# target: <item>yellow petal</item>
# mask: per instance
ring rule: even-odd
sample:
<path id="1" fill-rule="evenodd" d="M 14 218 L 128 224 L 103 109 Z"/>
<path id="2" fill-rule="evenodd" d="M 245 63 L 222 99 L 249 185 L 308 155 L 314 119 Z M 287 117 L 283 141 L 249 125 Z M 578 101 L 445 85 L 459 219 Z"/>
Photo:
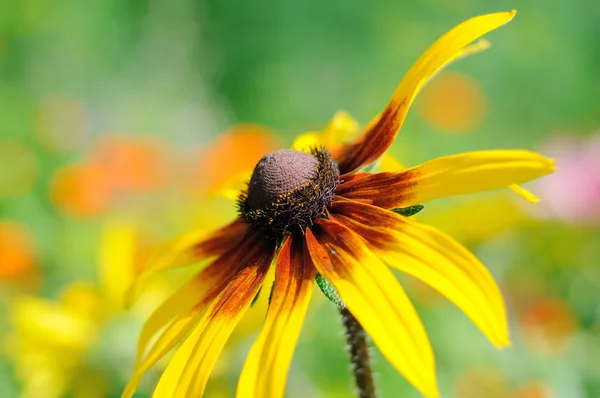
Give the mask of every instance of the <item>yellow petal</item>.
<path id="1" fill-rule="evenodd" d="M 160 329 L 173 320 L 177 315 L 188 313 L 193 307 L 197 310 L 208 307 L 207 301 L 215 297 L 218 293 L 218 289 L 223 287 L 236 272 L 243 257 L 247 256 L 256 244 L 255 240 L 249 240 L 235 249 L 230 251 L 217 259 L 181 287 L 158 307 L 150 316 L 143 326 L 138 343 L 137 364 L 141 361 L 150 341 Z"/>
<path id="2" fill-rule="evenodd" d="M 260 250 L 253 255 L 249 255 L 245 260 L 245 265 L 232 280 L 212 304 L 202 319 L 175 354 L 162 376 L 152 397 L 159 398 L 186 397 L 202 397 L 209 376 L 219 355 L 229 336 L 256 295 L 265 278 L 274 253 L 267 250 Z"/>
<path id="3" fill-rule="evenodd" d="M 315 269 L 307 253 L 303 253 L 302 239 L 287 239 L 280 251 L 276 266 L 275 283 L 265 324 L 258 338 L 252 347 L 244 365 L 237 388 L 237 397 L 283 398 L 285 390 L 287 374 L 294 350 L 313 290 Z"/>
<path id="4" fill-rule="evenodd" d="M 102 234 L 99 251 L 99 267 L 98 267 L 100 283 L 105 299 L 113 303 L 118 307 L 122 307 L 124 295 L 133 279 L 136 266 L 135 262 L 138 246 L 138 229 L 134 221 L 123 219 L 112 219 L 104 223 L 102 230 Z"/>
<path id="5" fill-rule="evenodd" d="M 134 373 L 122 397 L 129 397 L 134 393 L 143 374 L 184 338 L 205 312 L 210 304 L 227 285 L 239 270 L 254 259 L 264 257 L 264 253 L 272 252 L 272 245 L 265 242 L 261 236 L 252 234 L 238 246 L 231 249 L 205 268 L 180 288 L 160 306 L 151 315 L 144 325 L 139 339 L 136 366 Z M 144 354 L 154 338 L 167 324 L 166 330 L 162 332 L 145 357 Z"/>
<path id="6" fill-rule="evenodd" d="M 312 148 L 318 147 L 322 145 L 321 135 L 317 132 L 307 132 L 296 137 L 292 145 L 292 149 L 296 150 L 310 153 Z"/>
<path id="7" fill-rule="evenodd" d="M 485 39 L 480 39 L 475 43 L 468 46 L 464 48 L 453 56 L 443 67 L 447 67 L 450 64 L 456 61 L 461 59 L 478 53 L 487 50 L 491 45 L 489 41 Z"/>
<path id="8" fill-rule="evenodd" d="M 135 298 L 144 280 L 157 272 L 174 268 L 187 266 L 207 258 L 225 253 L 228 250 L 239 245 L 246 235 L 247 225 L 240 219 L 236 219 L 235 221 L 220 229 L 209 233 L 205 231 L 194 231 L 177 238 L 157 249 L 154 255 L 149 261 L 145 269 L 134 281 L 132 285 L 127 291 L 125 300 L 126 305 L 130 305 Z"/>
<path id="9" fill-rule="evenodd" d="M 381 158 L 379 166 L 379 170 L 382 172 L 395 172 L 400 171 L 404 168 L 402 164 L 396 159 L 390 155 L 384 154 Z"/>
<path id="10" fill-rule="evenodd" d="M 523 150 L 490 150 L 472 152 L 438 158 L 397 173 L 380 173 L 357 178 L 340 185 L 336 191 L 337 195 L 387 209 L 405 207 L 423 203 L 432 199 L 489 190 L 504 187 L 512 184 L 526 182 L 550 173 L 554 171 L 554 161 L 539 154 Z"/>
<path id="11" fill-rule="evenodd" d="M 136 390 L 144 373 L 157 363 L 161 359 L 172 349 L 183 340 L 190 331 L 199 321 L 204 313 L 205 307 L 201 308 L 196 308 L 191 312 L 181 315 L 174 319 L 162 333 L 144 359 L 138 363 L 135 370 L 122 395 L 121 398 L 128 398 L 132 397 Z"/>
<path id="12" fill-rule="evenodd" d="M 333 150 L 341 144 L 345 142 L 349 142 L 355 139 L 359 131 L 359 126 L 355 119 L 343 110 L 335 113 L 332 119 L 324 129 L 320 132 L 310 132 L 299 135 L 294 141 L 291 148 L 300 151 L 309 152 L 313 148 L 324 146 Z"/>
<path id="13" fill-rule="evenodd" d="M 423 394 L 428 397 L 438 397 L 438 392 L 436 383 L 434 358 L 429 341 L 419 317 L 400 285 L 392 273 L 365 245 L 356 234 L 340 224 L 324 219 L 318 219 L 315 225 L 306 232 L 308 250 L 317 270 L 332 283 L 349 309 L 390 363 L 412 384 Z"/>
<path id="14" fill-rule="evenodd" d="M 371 163 L 381 156 L 394 140 L 397 133 L 402 126 L 409 108 L 420 89 L 437 71 L 450 62 L 463 54 L 465 47 L 485 34 L 509 22 L 515 16 L 515 11 L 483 15 L 473 18 L 464 22 L 448 32 L 434 43 L 416 62 L 407 73 L 400 83 L 378 121 L 372 128 L 368 129 L 362 137 L 354 144 L 348 147 L 339 155 L 338 160 L 342 174 L 351 172 Z"/>
<path id="15" fill-rule="evenodd" d="M 519 184 L 510 184 L 508 187 L 520 196 L 531 203 L 535 203 L 539 202 L 539 198 L 532 193 L 518 185 Z"/>
<path id="16" fill-rule="evenodd" d="M 345 142 L 350 142 L 355 139 L 356 139 L 359 132 L 359 124 L 354 118 L 344 111 L 337 111 L 334 115 L 331 121 L 321 133 L 321 144 L 333 150 L 337 146 Z"/>
<path id="17" fill-rule="evenodd" d="M 375 254 L 391 266 L 412 275 L 433 287 L 457 305 L 481 330 L 497 348 L 510 345 L 505 308 L 501 293 L 492 276 L 475 256 L 453 239 L 435 228 L 423 225 L 389 211 L 372 206 L 350 201 L 342 201 L 333 203 L 331 217 L 349 228 L 364 239 Z"/>

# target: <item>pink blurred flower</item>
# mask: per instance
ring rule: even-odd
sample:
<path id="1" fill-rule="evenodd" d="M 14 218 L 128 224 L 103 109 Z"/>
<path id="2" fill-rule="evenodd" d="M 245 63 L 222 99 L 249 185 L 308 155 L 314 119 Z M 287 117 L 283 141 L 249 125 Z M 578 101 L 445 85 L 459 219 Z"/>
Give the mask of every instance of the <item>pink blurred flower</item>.
<path id="1" fill-rule="evenodd" d="M 571 223 L 595 223 L 600 221 L 600 132 L 588 138 L 582 138 L 567 136 L 554 137 L 545 144 L 542 152 L 556 160 L 557 172 L 538 182 L 538 191 L 544 202 L 542 218 L 558 218 Z"/>

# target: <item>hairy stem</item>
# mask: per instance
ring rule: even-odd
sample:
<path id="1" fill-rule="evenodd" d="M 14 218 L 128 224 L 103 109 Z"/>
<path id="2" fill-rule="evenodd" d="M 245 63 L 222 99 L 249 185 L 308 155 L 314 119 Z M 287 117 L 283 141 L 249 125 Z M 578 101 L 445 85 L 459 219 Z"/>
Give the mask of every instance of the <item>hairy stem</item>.
<path id="1" fill-rule="evenodd" d="M 360 398 L 375 398 L 375 391 L 372 371 L 370 361 L 369 349 L 366 342 L 366 334 L 363 328 L 353 315 L 349 312 L 346 307 L 340 311 L 347 341 L 351 361 L 352 369 Z"/>

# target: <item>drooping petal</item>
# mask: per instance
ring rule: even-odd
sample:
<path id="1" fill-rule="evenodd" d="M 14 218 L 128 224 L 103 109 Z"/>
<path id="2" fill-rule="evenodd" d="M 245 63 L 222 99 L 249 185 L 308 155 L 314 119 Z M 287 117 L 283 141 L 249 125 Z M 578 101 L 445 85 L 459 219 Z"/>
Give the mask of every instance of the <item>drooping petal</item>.
<path id="1" fill-rule="evenodd" d="M 275 282 L 266 321 L 258 338 L 252 347 L 241 374 L 237 390 L 237 397 L 283 398 L 285 390 L 287 374 L 294 350 L 313 290 L 315 270 L 308 254 L 303 248 L 303 239 L 291 238 L 284 243 L 277 260 L 275 275 Z"/>
<path id="2" fill-rule="evenodd" d="M 199 321 L 203 315 L 205 308 L 201 309 L 195 309 L 188 313 L 180 315 L 172 321 L 159 337 L 146 357 L 137 365 L 134 373 L 122 394 L 121 398 L 128 398 L 132 397 L 136 390 L 144 373 L 157 363 L 161 359 L 174 347 L 181 342 L 190 331 Z"/>
<path id="3" fill-rule="evenodd" d="M 439 230 L 416 222 L 390 211 L 352 201 L 341 201 L 333 204 L 331 210 L 331 218 L 346 226 L 363 238 L 374 253 L 391 266 L 416 277 L 440 292 L 453 302 L 475 323 L 495 346 L 504 347 L 510 344 L 509 340 L 505 306 L 499 289 L 491 275 L 476 257 L 460 244 Z"/>
<path id="4" fill-rule="evenodd" d="M 390 270 L 372 253 L 355 233 L 340 224 L 324 219 L 320 219 L 305 233 L 308 250 L 317 270 L 333 284 L 350 311 L 357 319 L 390 363 L 427 397 L 438 397 L 433 354 L 429 341 L 419 317 L 404 291 Z"/>
<path id="5" fill-rule="evenodd" d="M 462 55 L 464 48 L 478 38 L 510 21 L 515 16 L 515 11 L 483 15 L 469 19 L 451 30 L 435 42 L 416 62 L 407 73 L 398 86 L 376 124 L 369 128 L 357 142 L 345 148 L 337 157 L 342 175 L 349 173 L 371 163 L 381 156 L 392 143 L 397 133 L 402 126 L 410 106 L 422 86 L 441 68 L 449 62 Z"/>
<path id="6" fill-rule="evenodd" d="M 236 246 L 246 236 L 247 226 L 241 219 L 237 219 L 226 226 L 211 233 L 203 231 L 198 231 L 189 233 L 174 239 L 157 250 L 157 251 L 141 274 L 137 277 L 127 293 L 126 302 L 128 305 L 135 299 L 141 284 L 146 278 L 155 273 L 163 270 L 186 266 L 210 257 L 219 255 L 224 253 L 231 248 Z"/>
<path id="7" fill-rule="evenodd" d="M 539 154 L 524 150 L 489 150 L 472 152 L 438 158 L 400 172 L 371 174 L 345 182 L 339 185 L 336 191 L 337 195 L 387 209 L 405 207 L 423 203 L 432 199 L 493 189 L 524 182 L 534 179 L 554 171 L 554 161 Z"/>
<path id="8" fill-rule="evenodd" d="M 247 259 L 251 260 L 265 252 L 273 252 L 272 244 L 268 244 L 260 235 L 250 234 L 238 246 L 231 249 L 213 262 L 180 288 L 153 312 L 143 326 L 138 343 L 138 348 L 135 372 L 122 397 L 130 397 L 135 391 L 143 373 L 149 369 L 169 351 L 182 340 L 205 312 L 210 304 L 227 285 L 239 270 L 245 266 Z M 168 325 L 145 357 L 144 356 L 150 342 L 165 325 Z"/>
<path id="9" fill-rule="evenodd" d="M 153 395 L 154 398 L 189 397 L 202 397 L 209 376 L 220 352 L 231 333 L 249 306 L 259 290 L 269 269 L 274 253 L 272 249 L 257 251 L 247 256 L 244 265 L 214 301 L 198 324 L 177 351 L 162 376 Z"/>

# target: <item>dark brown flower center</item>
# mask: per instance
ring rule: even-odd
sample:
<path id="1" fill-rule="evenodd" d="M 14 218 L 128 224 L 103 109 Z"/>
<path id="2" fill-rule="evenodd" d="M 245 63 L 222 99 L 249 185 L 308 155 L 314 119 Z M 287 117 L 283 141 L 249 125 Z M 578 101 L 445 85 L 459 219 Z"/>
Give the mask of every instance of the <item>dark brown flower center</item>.
<path id="1" fill-rule="evenodd" d="M 239 212 L 241 217 L 256 230 L 270 239 L 279 239 L 286 235 L 297 231 L 302 232 L 318 218 L 325 216 L 327 207 L 333 200 L 335 190 L 339 182 L 339 168 L 326 149 L 315 149 L 312 154 L 293 150 L 280 150 L 269 153 L 259 161 L 254 170 L 246 191 L 242 192 L 238 200 Z"/>

